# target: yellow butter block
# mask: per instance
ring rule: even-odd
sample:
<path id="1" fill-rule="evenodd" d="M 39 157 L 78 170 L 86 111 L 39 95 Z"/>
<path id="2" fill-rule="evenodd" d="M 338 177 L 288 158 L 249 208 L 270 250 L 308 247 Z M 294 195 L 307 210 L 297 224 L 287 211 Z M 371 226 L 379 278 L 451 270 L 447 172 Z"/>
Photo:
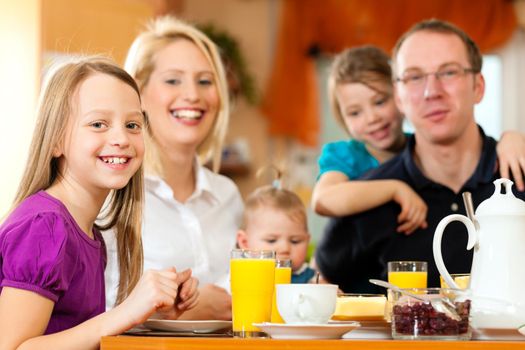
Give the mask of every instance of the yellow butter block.
<path id="1" fill-rule="evenodd" d="M 336 309 L 332 318 L 335 320 L 383 320 L 385 313 L 386 297 L 383 295 L 342 295 L 337 298 Z"/>

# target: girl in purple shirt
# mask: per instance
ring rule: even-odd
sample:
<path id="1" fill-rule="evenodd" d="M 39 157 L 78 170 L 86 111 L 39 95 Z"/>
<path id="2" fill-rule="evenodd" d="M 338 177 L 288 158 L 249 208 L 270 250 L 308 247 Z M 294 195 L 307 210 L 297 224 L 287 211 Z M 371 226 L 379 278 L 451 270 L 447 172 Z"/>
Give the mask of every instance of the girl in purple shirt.
<path id="1" fill-rule="evenodd" d="M 142 260 L 140 225 L 143 195 L 143 175 L 141 165 L 144 153 L 143 130 L 146 126 L 137 86 L 131 77 L 111 61 L 98 57 L 89 57 L 65 64 L 54 70 L 44 87 L 40 99 L 38 117 L 27 165 L 10 214 L 0 227 L 0 349 L 14 349 L 19 347 L 41 349 L 87 349 L 98 348 L 101 336 L 120 333 L 142 322 L 155 312 L 173 318 L 194 305 L 197 298 L 197 281 L 191 277 L 191 271 L 178 272 L 173 268 L 160 271 L 148 271 L 141 278 Z M 120 278 L 117 307 L 105 313 L 104 272 L 106 261 L 105 247 L 99 230 L 113 228 L 118 243 Z M 107 203 L 102 219 L 104 226 L 95 225 L 95 221 L 105 201 Z"/>

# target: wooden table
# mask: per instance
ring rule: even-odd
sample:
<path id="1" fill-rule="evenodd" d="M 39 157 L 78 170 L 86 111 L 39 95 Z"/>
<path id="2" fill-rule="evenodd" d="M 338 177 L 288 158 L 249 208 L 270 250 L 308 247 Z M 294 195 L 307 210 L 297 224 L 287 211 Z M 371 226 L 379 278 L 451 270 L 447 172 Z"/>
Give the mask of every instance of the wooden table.
<path id="1" fill-rule="evenodd" d="M 136 336 L 122 336 L 103 337 L 101 341 L 101 350 L 132 350 L 136 349 L 145 350 L 162 349 L 169 350 L 174 349 L 224 350 L 229 349 L 244 350 L 296 349 L 301 350 L 337 350 L 348 349 L 352 350 L 373 349 L 400 350 L 422 350 L 449 350 L 462 349 L 466 350 L 487 349 L 525 349 L 525 342 L 501 341 L 408 341 L 386 340 L 352 340 L 348 339 L 330 340 L 286 340 L 264 339 L 216 338 L 168 337 Z"/>

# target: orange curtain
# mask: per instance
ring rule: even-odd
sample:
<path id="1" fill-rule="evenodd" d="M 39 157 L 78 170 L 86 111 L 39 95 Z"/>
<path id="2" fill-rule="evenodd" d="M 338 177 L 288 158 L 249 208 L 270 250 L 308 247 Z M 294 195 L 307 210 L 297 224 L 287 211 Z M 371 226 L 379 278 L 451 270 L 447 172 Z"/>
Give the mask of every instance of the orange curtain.
<path id="1" fill-rule="evenodd" d="M 511 36 L 517 25 L 512 2 L 508 0 L 481 0 L 477 1 L 465 0 L 372 0 L 368 1 L 356 0 L 282 0 L 282 15 L 273 68 L 262 106 L 263 113 L 268 117 L 270 135 L 291 137 L 306 145 L 316 146 L 318 142 L 320 122 L 315 63 L 312 52 L 336 53 L 347 47 L 368 44 L 374 44 L 390 52 L 399 36 L 417 22 L 424 19 L 437 18 L 449 21 L 464 29 L 477 43 L 482 51 L 486 52 L 504 44 Z"/>

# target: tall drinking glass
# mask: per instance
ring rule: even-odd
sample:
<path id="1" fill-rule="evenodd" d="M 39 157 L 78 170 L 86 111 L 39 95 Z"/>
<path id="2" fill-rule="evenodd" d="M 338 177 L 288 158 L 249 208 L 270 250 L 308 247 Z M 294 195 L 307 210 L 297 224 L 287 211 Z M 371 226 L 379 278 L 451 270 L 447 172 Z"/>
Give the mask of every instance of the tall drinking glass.
<path id="1" fill-rule="evenodd" d="M 397 286 L 400 288 L 427 288 L 428 263 L 424 261 L 391 261 L 387 263 L 388 271 L 388 282 Z M 385 318 L 390 321 L 391 319 L 393 304 L 393 298 L 390 288 L 387 293 L 388 299 L 387 306 L 385 310 Z"/>
<path id="2" fill-rule="evenodd" d="M 427 276 L 428 266 L 426 261 L 392 261 L 388 263 L 388 281 L 400 288 L 427 288 Z"/>
<path id="3" fill-rule="evenodd" d="M 291 284 L 291 276 L 292 272 L 291 265 L 291 259 L 276 259 L 275 278 L 275 285 L 280 284 Z M 278 311 L 276 300 L 276 287 L 274 290 L 273 297 L 271 317 L 271 323 L 284 323 L 284 321 L 280 315 Z"/>
<path id="4" fill-rule="evenodd" d="M 454 281 L 460 289 L 468 289 L 470 280 L 470 274 L 466 273 L 464 274 L 451 274 L 451 276 Z M 440 277 L 440 284 L 441 288 L 450 288 L 445 281 L 441 275 Z"/>
<path id="5" fill-rule="evenodd" d="M 275 252 L 266 250 L 250 250 L 236 249 L 231 252 L 230 266 L 231 280 L 233 329 L 234 336 L 245 338 L 267 336 L 257 327 L 253 326 L 253 323 L 269 322 L 271 319 L 272 301 L 274 288 L 275 272 Z"/>

